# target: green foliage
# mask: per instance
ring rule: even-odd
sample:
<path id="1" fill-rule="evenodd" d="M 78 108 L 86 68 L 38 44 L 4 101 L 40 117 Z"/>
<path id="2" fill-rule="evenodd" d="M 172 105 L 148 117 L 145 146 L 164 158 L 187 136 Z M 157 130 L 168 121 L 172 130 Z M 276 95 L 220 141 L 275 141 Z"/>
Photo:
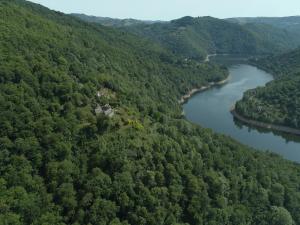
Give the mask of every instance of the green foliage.
<path id="1" fill-rule="evenodd" d="M 134 26 L 132 25 L 143 24 L 150 24 L 155 22 L 153 21 L 146 21 L 131 19 L 115 19 L 107 17 L 100 17 L 92 16 L 88 16 L 84 14 L 79 14 L 74 13 L 70 15 L 72 15 L 88 22 L 95 23 L 99 23 L 105 26 L 119 27 Z"/>
<path id="2" fill-rule="evenodd" d="M 223 20 L 210 17 L 202 17 L 194 18 L 189 16 L 168 22 L 143 21 L 127 20 L 118 20 L 107 18 L 100 18 L 74 14 L 79 18 L 89 22 L 98 23 L 107 26 L 115 26 L 120 27 L 127 31 L 140 35 L 156 42 L 176 54 L 185 58 L 201 59 L 205 58 L 208 53 L 229 54 L 261 54 L 272 53 L 295 48 L 300 45 L 298 33 L 288 31 L 284 28 L 262 23 L 235 23 L 231 20 Z"/>
<path id="3" fill-rule="evenodd" d="M 0 24 L 0 93 L 0 224 L 62 225 L 67 224 L 153 225 L 162 224 L 172 225 L 225 224 L 268 224 L 272 217 L 278 223 L 278 215 L 284 215 L 285 221 L 295 220 L 296 225 L 300 223 L 299 211 L 300 207 L 300 167 L 277 156 L 252 150 L 224 136 L 214 134 L 210 131 L 191 124 L 182 118 L 178 98 L 192 88 L 223 79 L 228 75 L 226 69 L 210 64 L 201 64 L 191 61 L 185 62 L 153 43 L 123 32 L 95 25 L 88 24 L 69 16 L 54 12 L 37 5 L 19 0 L 0 0 L 0 15 L 4 17 Z M 95 113 L 96 106 L 108 103 L 117 111 L 112 118 Z M 99 98 L 96 93 L 103 90 L 110 95 Z M 271 203 L 279 209 L 270 212 Z"/>
<path id="4" fill-rule="evenodd" d="M 262 58 L 254 59 L 252 59 L 252 63 L 267 71 L 271 72 L 274 76 L 275 78 L 279 78 L 285 76 L 293 76 L 296 74 L 300 73 L 300 66 L 299 62 L 300 58 L 300 50 L 299 48 L 282 54 L 277 54 Z"/>
<path id="5" fill-rule="evenodd" d="M 237 23 L 242 24 L 252 24 L 269 25 L 273 27 L 275 27 L 286 30 L 288 32 L 298 35 L 300 34 L 300 16 L 291 16 L 287 17 L 252 17 L 254 18 L 249 17 L 233 18 L 227 19 L 228 21 Z"/>
<path id="6" fill-rule="evenodd" d="M 271 208 L 271 219 L 270 224 L 283 225 L 293 225 L 295 224 L 290 214 L 285 208 L 275 206 Z"/>
<path id="7" fill-rule="evenodd" d="M 207 53 L 230 54 L 264 54 L 279 51 L 297 46 L 300 42 L 293 36 L 294 41 L 289 42 L 292 35 L 287 34 L 284 30 L 270 27 L 266 25 L 267 29 L 260 29 L 259 25 L 245 26 L 228 22 L 227 21 L 210 17 L 195 18 L 189 17 L 183 17 L 183 18 L 166 23 L 157 23 L 148 25 L 142 24 L 128 27 L 127 30 L 146 37 L 158 42 L 171 51 L 186 58 L 197 58 L 205 57 Z"/>
<path id="8" fill-rule="evenodd" d="M 295 128 L 300 128 L 300 75 L 292 78 L 282 78 L 272 82 L 266 85 L 266 87 L 260 88 L 246 92 L 242 100 L 237 103 L 236 108 L 237 112 L 245 116 L 256 120 L 279 125 L 283 125 Z"/>
<path id="9" fill-rule="evenodd" d="M 257 60 L 252 60 L 252 63 L 274 74 L 275 80 L 267 84 L 266 87 L 251 90 L 245 93 L 243 99 L 237 103 L 236 108 L 237 112 L 249 118 L 265 122 L 279 125 L 283 125 L 300 129 L 300 78 L 299 74 L 300 70 L 300 50 L 298 49 L 291 52 L 276 56 L 273 56 Z"/>

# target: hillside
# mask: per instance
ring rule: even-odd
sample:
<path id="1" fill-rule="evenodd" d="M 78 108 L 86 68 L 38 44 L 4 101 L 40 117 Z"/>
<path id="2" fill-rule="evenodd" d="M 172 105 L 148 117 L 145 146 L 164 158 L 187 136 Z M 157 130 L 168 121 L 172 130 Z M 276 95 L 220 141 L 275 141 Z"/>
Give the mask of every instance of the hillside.
<path id="1" fill-rule="evenodd" d="M 227 76 L 227 69 L 210 64 L 199 64 L 192 61 L 183 61 L 158 45 L 128 33 L 99 25 L 89 24 L 77 19 L 22 0 L 0 0 L 0 15 L 4 18 L 0 24 L 0 88 L 0 210 L 0 224 L 11 225 L 85 225 L 170 225 L 229 224 L 233 225 L 262 224 L 271 225 L 278 224 L 291 225 L 300 223 L 300 166 L 273 154 L 259 152 L 244 146 L 226 137 L 194 125 L 182 118 L 178 98 L 192 88 L 223 79 Z M 107 116 L 101 112 L 106 112 L 109 104 L 114 113 Z"/>
<path id="2" fill-rule="evenodd" d="M 241 24 L 246 24 L 250 23 L 255 24 L 264 24 L 271 25 L 271 26 L 287 30 L 288 31 L 297 33 L 299 36 L 300 30 L 300 16 L 291 16 L 289 17 L 247 17 L 235 18 L 231 18 L 227 19 L 228 21 Z"/>
<path id="3" fill-rule="evenodd" d="M 147 38 L 158 43 L 169 50 L 176 54 L 186 58 L 195 58 L 193 59 L 205 58 L 206 54 L 212 53 L 225 54 L 266 54 L 278 52 L 294 48 L 299 46 L 300 42 L 297 35 L 289 32 L 283 29 L 264 24 L 248 24 L 244 25 L 210 17 L 200 17 L 196 18 L 190 17 L 184 17 L 179 19 L 163 23 L 154 23 L 150 24 L 142 23 L 124 27 L 125 30 Z M 80 18 L 90 22 L 90 17 Z M 99 24 L 106 24 L 98 20 Z"/>
<path id="4" fill-rule="evenodd" d="M 85 21 L 93 23 L 97 23 L 101 24 L 105 26 L 118 27 L 124 27 L 136 25 L 141 24 L 152 24 L 160 21 L 145 21 L 133 19 L 115 19 L 107 17 L 102 17 L 90 16 L 83 14 L 79 14 L 73 13 L 72 16 L 77 17 Z"/>
<path id="5" fill-rule="evenodd" d="M 251 61 L 257 66 L 274 74 L 276 80 L 269 83 L 265 88 L 259 88 L 246 92 L 241 102 L 237 103 L 236 109 L 238 113 L 246 117 L 260 121 L 300 129 L 300 53 L 300 49 L 298 49 L 284 54 L 272 56 L 265 58 Z"/>
<path id="6" fill-rule="evenodd" d="M 204 54 L 210 53 L 225 54 L 268 54 L 296 47 L 300 44 L 298 37 L 280 29 L 266 25 L 263 27 L 260 25 L 244 26 L 227 22 L 227 21 L 209 17 L 194 18 L 190 17 L 185 17 L 165 24 L 139 25 L 130 27 L 129 30 L 158 42 L 165 46 L 170 50 L 177 54 L 190 58 L 197 58 Z"/>
<path id="7" fill-rule="evenodd" d="M 282 125 L 294 128 L 300 129 L 300 85 L 300 75 L 292 78 L 282 78 L 277 80 L 270 83 L 264 88 L 258 88 L 254 90 L 249 91 L 244 94 L 242 101 L 238 102 L 236 106 L 236 109 L 238 113 L 248 118 L 276 125 Z"/>
<path id="8" fill-rule="evenodd" d="M 294 50 L 286 52 L 282 54 L 277 54 L 271 55 L 267 57 L 255 59 L 254 57 L 250 62 L 260 67 L 261 68 L 270 72 L 275 76 L 273 77 L 279 78 L 285 76 L 293 76 L 298 73 L 300 73 L 300 48 Z"/>

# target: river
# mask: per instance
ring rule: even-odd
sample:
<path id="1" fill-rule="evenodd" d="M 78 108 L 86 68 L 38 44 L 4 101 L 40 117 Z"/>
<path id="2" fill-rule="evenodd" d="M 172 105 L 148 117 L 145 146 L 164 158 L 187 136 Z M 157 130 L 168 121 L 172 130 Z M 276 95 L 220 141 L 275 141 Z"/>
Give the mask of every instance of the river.
<path id="1" fill-rule="evenodd" d="M 219 133 L 231 136 L 233 138 L 244 144 L 255 148 L 261 150 L 274 152 L 281 155 L 285 158 L 293 161 L 300 162 L 300 137 L 249 126 L 236 121 L 233 117 L 230 112 L 231 107 L 235 104 L 235 102 L 242 98 L 243 94 L 246 90 L 252 89 L 259 86 L 264 86 L 265 84 L 273 79 L 272 75 L 253 66 L 247 64 L 244 58 L 232 58 L 228 56 L 224 57 L 216 57 L 213 61 L 224 64 L 228 66 L 230 75 L 228 83 L 220 87 L 214 87 L 204 92 L 198 93 L 191 98 L 183 106 L 185 115 L 187 119 L 206 128 L 210 128 Z"/>

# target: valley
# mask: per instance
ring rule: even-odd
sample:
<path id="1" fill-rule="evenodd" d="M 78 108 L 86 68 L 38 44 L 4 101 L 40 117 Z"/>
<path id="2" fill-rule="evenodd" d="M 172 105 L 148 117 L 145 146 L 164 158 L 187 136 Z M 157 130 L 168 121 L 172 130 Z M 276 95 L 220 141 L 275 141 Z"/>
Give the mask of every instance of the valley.
<path id="1" fill-rule="evenodd" d="M 270 119 L 298 127 L 298 80 L 297 76 L 299 39 L 296 33 L 271 24 L 234 22 L 209 16 L 199 17 L 183 16 L 167 21 L 128 19 L 115 19 L 67 13 L 80 2 L 82 12 L 88 6 L 88 2 L 76 1 L 71 3 L 65 1 L 51 2 L 53 8 L 65 6 L 63 12 L 52 10 L 44 6 L 26 0 L 0 0 L 0 224 L 7 225 L 247 225 L 300 225 L 300 181 L 299 144 L 296 139 L 266 132 L 235 123 L 229 109 L 238 99 L 237 109 L 252 112 L 250 116 L 258 120 Z M 259 57 L 249 60 L 241 59 L 230 65 L 214 62 L 214 57 L 205 57 L 212 54 L 229 54 L 224 61 L 230 61 L 230 54 L 257 54 Z M 246 96 L 252 96 L 275 113 L 261 117 Z M 102 9 L 111 2 L 97 2 L 92 9 Z M 201 88 L 203 92 L 196 94 L 193 90 Z M 179 101 L 185 94 L 184 103 Z M 246 91 L 256 88 L 260 91 Z M 286 119 L 281 122 L 282 114 Z"/>

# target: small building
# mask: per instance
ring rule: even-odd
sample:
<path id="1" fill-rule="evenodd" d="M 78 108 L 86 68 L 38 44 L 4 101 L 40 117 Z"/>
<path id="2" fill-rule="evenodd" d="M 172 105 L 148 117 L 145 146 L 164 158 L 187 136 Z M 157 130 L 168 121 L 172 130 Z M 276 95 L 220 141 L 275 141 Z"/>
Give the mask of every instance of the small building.
<path id="1" fill-rule="evenodd" d="M 106 106 L 100 106 L 99 103 L 95 109 L 95 113 L 98 114 L 96 115 L 103 114 L 106 116 L 110 117 L 114 116 L 114 111 L 110 105 L 108 104 L 104 105 Z"/>
<path id="2" fill-rule="evenodd" d="M 95 108 L 95 112 L 96 114 L 100 114 L 103 113 L 103 110 L 101 106 L 100 105 L 96 105 L 98 106 Z"/>

